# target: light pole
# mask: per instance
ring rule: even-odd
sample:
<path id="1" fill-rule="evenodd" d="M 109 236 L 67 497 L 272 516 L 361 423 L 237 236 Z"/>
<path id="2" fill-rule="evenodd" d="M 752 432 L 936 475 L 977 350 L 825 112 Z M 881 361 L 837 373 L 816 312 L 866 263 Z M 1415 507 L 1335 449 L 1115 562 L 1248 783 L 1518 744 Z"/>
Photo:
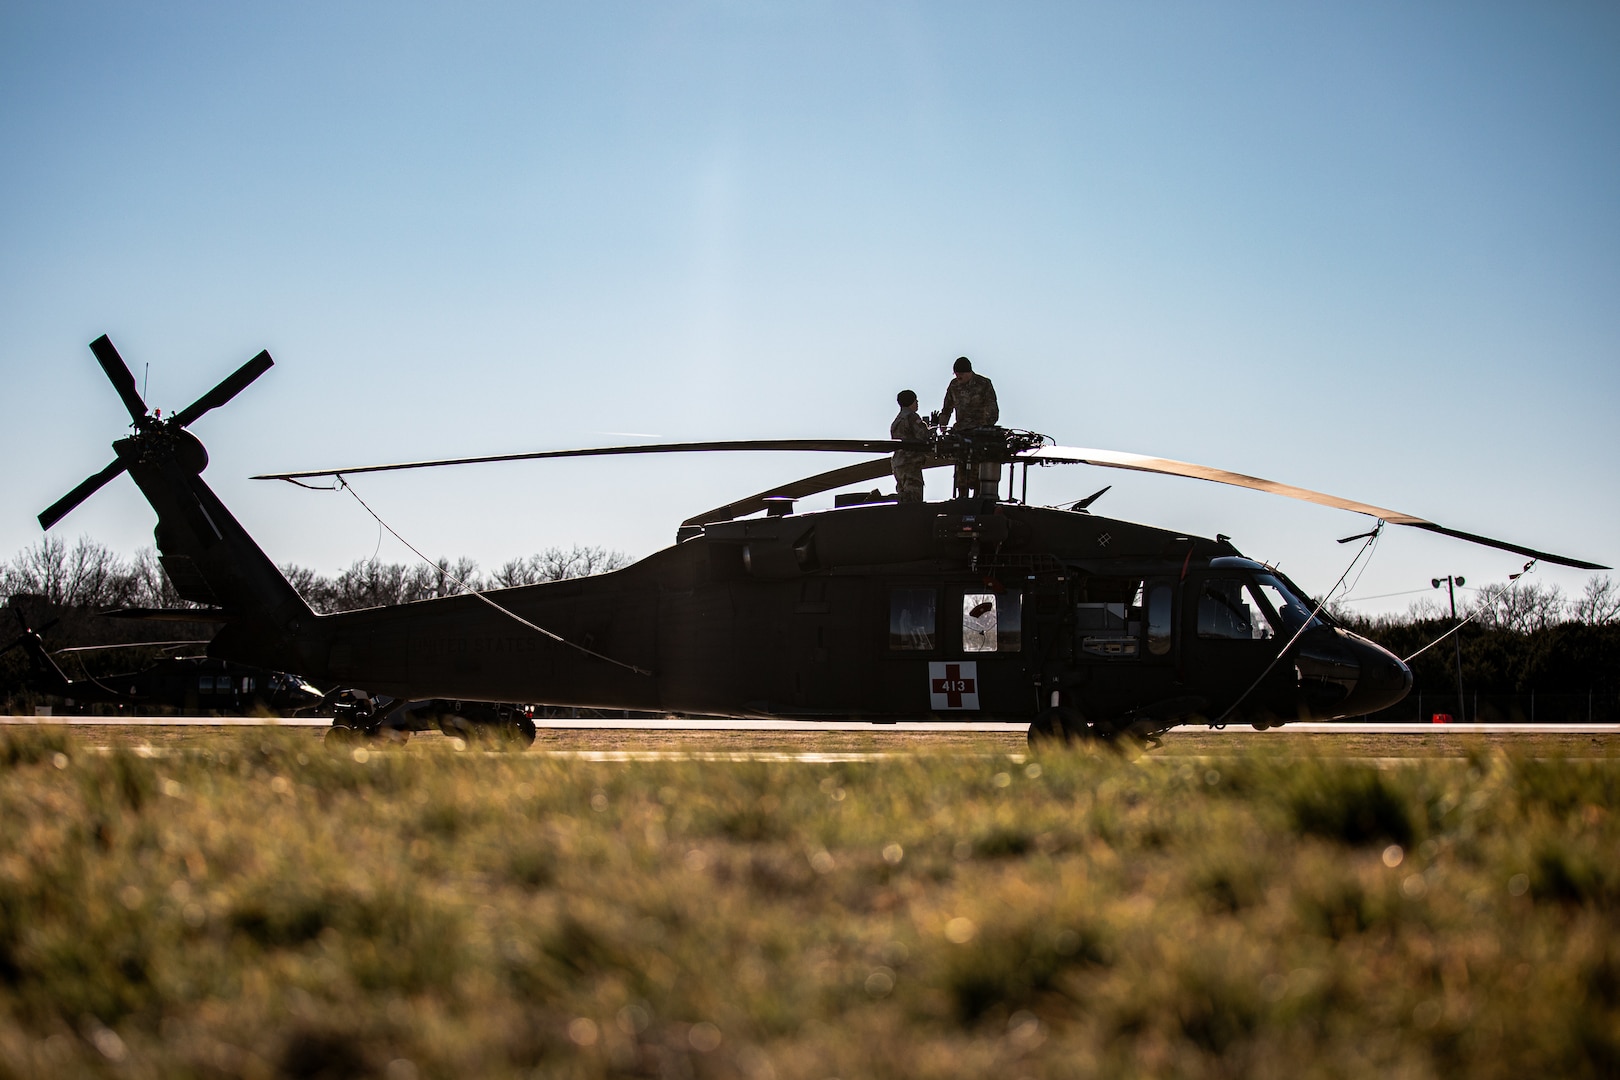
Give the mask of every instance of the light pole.
<path id="1" fill-rule="evenodd" d="M 1460 632 L 1455 628 L 1453 633 L 1457 680 L 1458 704 L 1458 722 L 1465 722 L 1464 694 L 1461 667 L 1460 646 Z M 1438 589 L 1444 581 L 1447 587 L 1452 621 L 1456 624 L 1455 588 L 1464 586 L 1466 580 L 1460 575 L 1449 575 L 1443 578 L 1431 578 L 1432 587 Z"/>

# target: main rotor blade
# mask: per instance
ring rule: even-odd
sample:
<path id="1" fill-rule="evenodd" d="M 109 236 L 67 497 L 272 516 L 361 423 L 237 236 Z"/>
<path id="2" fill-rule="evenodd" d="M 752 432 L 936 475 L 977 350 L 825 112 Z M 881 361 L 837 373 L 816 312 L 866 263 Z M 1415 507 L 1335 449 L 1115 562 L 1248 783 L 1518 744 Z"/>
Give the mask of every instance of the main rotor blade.
<path id="1" fill-rule="evenodd" d="M 190 640 L 166 640 L 71 647 L 52 650 L 52 656 L 67 654 L 142 648 L 168 648 L 211 644 L 210 639 L 194 639 Z"/>
<path id="2" fill-rule="evenodd" d="M 103 335 L 90 344 L 90 348 L 124 403 L 133 421 L 139 421 L 145 417 L 147 409 L 139 393 L 132 374 L 107 336 Z"/>
<path id="3" fill-rule="evenodd" d="M 37 516 L 43 530 L 48 530 L 58 521 L 100 488 L 125 470 L 125 466 L 122 460 L 116 460 L 104 469 L 88 478 L 62 498 Z"/>
<path id="4" fill-rule="evenodd" d="M 1611 567 L 1546 552 L 1479 535 L 1452 529 L 1425 522 L 1414 526 L 1421 529 L 1460 539 L 1484 546 L 1512 552 L 1543 561 L 1585 570 L 1609 570 Z"/>
<path id="5" fill-rule="evenodd" d="M 1017 456 L 1016 460 L 1032 460 L 1059 463 L 1077 463 L 1201 479 L 1255 490 L 1370 515 L 1396 524 L 1419 525 L 1433 524 L 1424 519 L 1392 510 L 1243 474 L 1175 460 L 1101 449 L 1060 446 L 1041 446 Z"/>
<path id="6" fill-rule="evenodd" d="M 174 423 L 181 427 L 188 426 L 207 412 L 227 403 L 272 366 L 274 362 L 267 351 L 262 351 L 205 394 L 172 418 Z"/>
<path id="7" fill-rule="evenodd" d="M 842 487 L 888 476 L 891 471 L 891 459 L 881 458 L 876 460 L 859 463 L 787 483 L 690 517 L 682 522 L 682 526 L 699 525 L 729 520 L 766 509 L 773 498 L 804 498 Z M 923 467 L 930 468 L 953 465 L 952 461 L 931 456 Z"/>
<path id="8" fill-rule="evenodd" d="M 558 458 L 725 451 L 791 451 L 806 452 L 889 453 L 914 445 L 892 440 L 844 440 L 782 439 L 778 440 L 742 440 L 652 444 L 533 452 L 343 468 L 256 475 L 252 479 L 271 480 L 289 480 L 440 467 L 444 466 Z M 888 470 L 888 462 L 883 462 L 883 469 Z"/>
<path id="9" fill-rule="evenodd" d="M 1602 570 L 1608 567 L 1565 556 L 1545 552 L 1478 535 L 1445 528 L 1429 520 L 1378 506 L 1234 472 L 1175 460 L 1100 449 L 1043 445 L 1020 455 L 1014 460 L 1031 460 L 1058 463 L 1077 463 L 1194 478 L 1256 490 L 1339 509 L 1365 514 L 1393 524 L 1409 526 L 1554 563 L 1586 570 Z"/>

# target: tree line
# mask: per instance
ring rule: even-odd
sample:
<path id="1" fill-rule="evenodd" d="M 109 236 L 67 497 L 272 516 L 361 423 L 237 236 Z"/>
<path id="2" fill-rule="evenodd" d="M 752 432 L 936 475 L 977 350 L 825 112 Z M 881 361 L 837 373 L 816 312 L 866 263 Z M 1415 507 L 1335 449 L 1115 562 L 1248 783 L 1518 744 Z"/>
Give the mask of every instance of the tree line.
<path id="1" fill-rule="evenodd" d="M 17 615 L 34 627 L 46 627 L 48 648 L 120 646 L 60 658 L 69 678 L 95 677 L 141 669 L 167 653 L 160 643 L 206 640 L 217 630 L 217 624 L 100 618 L 98 612 L 128 608 L 182 609 L 200 607 L 178 597 L 150 546 L 127 558 L 85 537 L 72 544 L 47 536 L 0 566 L 0 603 L 17 609 L 16 615 L 0 611 L 0 713 L 38 705 L 27 655 L 21 648 L 7 649 L 20 632 Z M 375 558 L 357 561 L 334 576 L 289 563 L 281 565 L 282 572 L 314 610 L 324 614 L 454 595 L 463 591 L 510 587 L 605 573 L 628 564 L 626 554 L 597 546 L 552 547 L 533 555 L 510 560 L 486 575 L 472 559 L 438 559 L 433 565 L 392 563 Z"/>
<path id="2" fill-rule="evenodd" d="M 510 587 L 598 574 L 621 568 L 630 561 L 624 553 L 595 546 L 574 546 L 569 548 L 553 547 L 528 557 L 512 559 L 485 576 L 474 560 L 441 558 L 432 565 L 385 562 L 377 558 L 358 560 L 333 577 L 288 562 L 280 570 L 314 610 L 323 614 L 446 596 L 468 591 Z M 163 571 L 155 550 L 147 546 L 128 559 L 86 537 L 71 545 L 56 537 L 46 537 L 0 566 L 0 597 L 29 597 L 52 608 L 101 609 L 134 607 L 181 608 L 196 606 L 178 597 Z"/>
<path id="3" fill-rule="evenodd" d="M 1407 661 L 1413 675 L 1413 691 L 1403 702 L 1372 717 L 1378 720 L 1427 720 L 1438 712 L 1459 720 L 1620 721 L 1620 583 L 1604 575 L 1590 578 L 1578 596 L 1528 580 L 1484 586 L 1459 603 L 1457 618 L 1433 598 L 1425 598 L 1399 614 L 1363 618 L 1340 607 L 1333 610 L 1337 620 Z M 1458 658 L 1463 692 L 1458 696 Z"/>
<path id="4" fill-rule="evenodd" d="M 1474 591 L 1474 597 L 1459 600 L 1458 617 L 1484 628 L 1530 633 L 1569 623 L 1600 627 L 1620 623 L 1620 583 L 1606 575 L 1588 579 L 1580 595 L 1565 594 L 1560 587 L 1525 581 L 1491 584 Z M 1344 604 L 1331 604 L 1329 609 L 1340 622 L 1373 629 L 1434 622 L 1450 618 L 1449 608 L 1430 596 L 1411 604 L 1406 612 L 1372 617 L 1360 616 Z"/>

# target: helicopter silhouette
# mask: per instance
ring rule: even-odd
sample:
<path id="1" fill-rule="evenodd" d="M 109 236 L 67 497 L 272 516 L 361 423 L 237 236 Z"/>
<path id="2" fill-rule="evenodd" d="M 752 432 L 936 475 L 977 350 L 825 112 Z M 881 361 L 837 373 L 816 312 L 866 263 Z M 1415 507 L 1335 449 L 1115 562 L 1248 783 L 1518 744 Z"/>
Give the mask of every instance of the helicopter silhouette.
<path id="1" fill-rule="evenodd" d="M 1224 535 L 1211 538 L 1091 514 L 1087 499 L 1066 510 L 1027 505 L 987 481 L 980 492 L 937 503 L 899 503 L 879 493 L 838 496 L 834 509 L 795 514 L 795 500 L 885 477 L 896 449 L 923 451 L 929 468 L 959 466 L 986 479 L 1005 466 L 1040 466 L 1082 464 L 1198 478 L 1294 498 L 1570 566 L 1603 570 L 1595 564 L 1445 527 L 1414 515 L 1237 473 L 1162 458 L 1056 445 L 1042 435 L 997 427 L 933 433 L 926 444 L 885 440 L 742 440 L 588 448 L 261 475 L 290 482 L 371 472 L 536 459 L 725 451 L 858 452 L 881 456 L 784 484 L 692 516 L 680 524 L 674 544 L 610 574 L 326 615 L 314 613 L 201 478 L 208 455 L 188 427 L 273 366 L 263 351 L 186 409 L 164 420 L 148 413 L 127 367 L 105 335 L 90 347 L 130 412 L 133 433 L 113 443 L 115 460 L 38 516 L 47 530 L 102 485 L 126 470 L 156 512 L 159 561 L 177 593 L 222 623 L 208 655 L 274 668 L 408 702 L 441 699 L 795 720 L 965 718 L 1028 725 L 1031 742 L 1152 738 L 1179 725 L 1246 722 L 1258 727 L 1366 714 L 1398 702 L 1411 689 L 1411 673 L 1396 656 L 1343 627 L 1280 571 L 1244 557 Z M 347 735 L 380 732 L 390 724 L 387 706 L 358 721 L 339 719 Z"/>
<path id="2" fill-rule="evenodd" d="M 199 713 L 288 715 L 318 706 L 324 700 L 321 691 L 298 676 L 205 655 L 166 655 L 136 670 L 71 679 L 56 661 L 56 656 L 114 649 L 149 648 L 175 649 L 208 644 L 204 641 L 166 641 L 71 647 L 51 652 L 42 638 L 58 620 L 54 619 L 35 630 L 14 598 L 9 608 L 19 625 L 19 635 L 0 649 L 0 655 L 19 647 L 31 660 L 35 683 L 42 692 L 64 699 L 69 710 L 95 703 L 142 709 L 163 708 L 191 714 Z"/>

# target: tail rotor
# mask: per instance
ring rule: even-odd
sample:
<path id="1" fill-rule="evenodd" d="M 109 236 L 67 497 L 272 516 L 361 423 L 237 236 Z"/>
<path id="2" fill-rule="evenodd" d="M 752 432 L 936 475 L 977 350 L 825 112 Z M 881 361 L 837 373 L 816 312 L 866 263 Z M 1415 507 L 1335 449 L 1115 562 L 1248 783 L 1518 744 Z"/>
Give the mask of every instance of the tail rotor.
<path id="1" fill-rule="evenodd" d="M 16 619 L 21 633 L 4 646 L 0 646 L 0 656 L 13 649 L 33 642 L 42 645 L 42 637 L 60 621 L 60 617 L 53 618 L 38 629 L 33 628 L 30 624 L 17 601 L 13 599 L 7 606 Z"/>

